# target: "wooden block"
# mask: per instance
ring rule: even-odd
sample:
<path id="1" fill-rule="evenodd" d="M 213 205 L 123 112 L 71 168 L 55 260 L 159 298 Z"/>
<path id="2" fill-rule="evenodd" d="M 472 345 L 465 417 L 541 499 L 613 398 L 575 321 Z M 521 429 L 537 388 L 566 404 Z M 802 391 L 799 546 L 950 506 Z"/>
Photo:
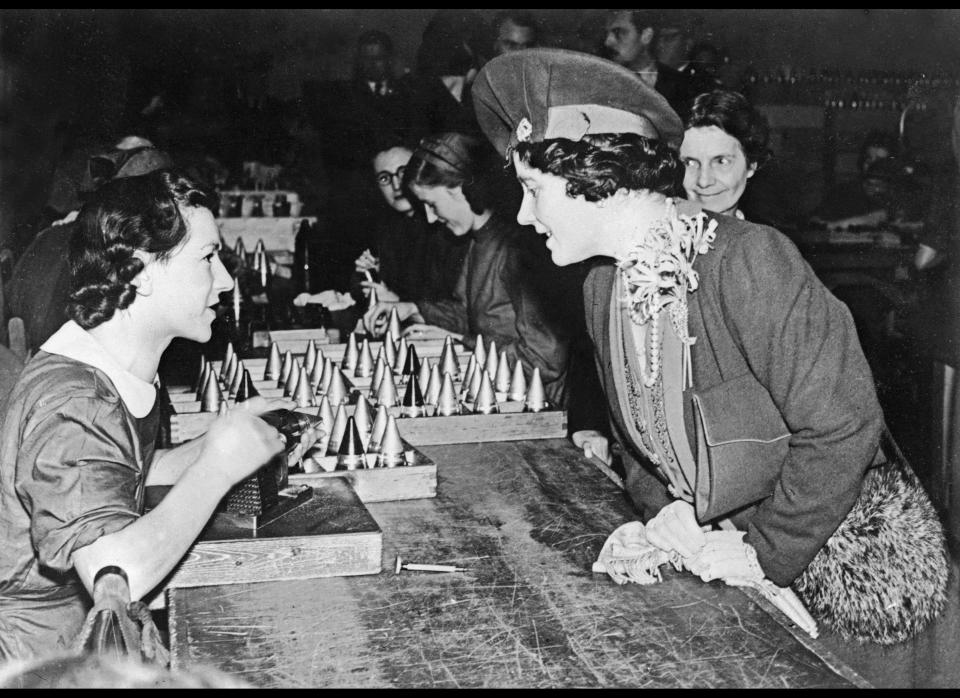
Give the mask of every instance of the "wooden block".
<path id="1" fill-rule="evenodd" d="M 316 478 L 313 496 L 308 502 L 256 530 L 235 526 L 219 518 L 214 518 L 162 586 L 164 591 L 173 588 L 283 580 L 376 574 L 381 570 L 382 532 L 345 477 Z M 154 601 L 161 604 L 163 595 Z"/>
<path id="2" fill-rule="evenodd" d="M 488 415 L 471 414 L 446 417 L 441 416 L 397 419 L 397 425 L 403 439 L 418 446 L 489 441 L 507 441 L 567 437 L 566 411 L 550 410 L 537 413 L 504 413 Z"/>
<path id="3" fill-rule="evenodd" d="M 431 498 L 436 496 L 437 478 L 437 465 L 423 456 L 427 462 L 417 462 L 413 465 L 398 466 L 391 468 L 378 468 L 347 471 L 339 471 L 289 475 L 290 484 L 308 484 L 313 485 L 326 479 L 341 478 L 350 484 L 363 503 L 412 499 Z"/>

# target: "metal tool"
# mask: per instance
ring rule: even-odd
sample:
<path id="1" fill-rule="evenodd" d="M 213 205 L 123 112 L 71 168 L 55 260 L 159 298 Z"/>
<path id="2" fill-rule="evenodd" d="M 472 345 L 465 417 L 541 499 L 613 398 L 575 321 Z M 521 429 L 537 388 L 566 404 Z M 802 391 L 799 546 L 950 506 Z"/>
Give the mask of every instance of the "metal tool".
<path id="1" fill-rule="evenodd" d="M 399 553 L 396 558 L 395 569 L 395 574 L 399 574 L 402 569 L 413 571 L 444 572 L 455 572 L 466 571 L 466 568 L 459 567 L 448 565 L 422 564 L 403 562 Z"/>

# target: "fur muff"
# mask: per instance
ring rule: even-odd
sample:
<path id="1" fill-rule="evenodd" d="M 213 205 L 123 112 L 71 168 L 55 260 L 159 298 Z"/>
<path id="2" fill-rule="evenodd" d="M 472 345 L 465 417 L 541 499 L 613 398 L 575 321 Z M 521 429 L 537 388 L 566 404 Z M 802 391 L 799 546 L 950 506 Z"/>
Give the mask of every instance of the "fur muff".
<path id="1" fill-rule="evenodd" d="M 941 612 L 945 604 L 949 567 L 943 528 L 929 499 L 917 477 L 901 456 L 868 472 L 858 499 L 851 511 L 793 586 L 813 616 L 830 626 L 844 638 L 887 645 L 903 641 L 918 632 Z"/>

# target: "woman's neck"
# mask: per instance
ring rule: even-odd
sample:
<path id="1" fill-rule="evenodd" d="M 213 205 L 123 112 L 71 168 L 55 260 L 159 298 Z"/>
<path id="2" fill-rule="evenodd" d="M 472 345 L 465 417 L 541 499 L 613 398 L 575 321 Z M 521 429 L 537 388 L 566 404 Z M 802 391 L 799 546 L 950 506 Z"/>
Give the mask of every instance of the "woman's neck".
<path id="1" fill-rule="evenodd" d="M 117 311 L 116 315 L 108 321 L 87 331 L 104 347 L 117 364 L 138 378 L 150 383 L 157 375 L 160 359 L 169 342 L 158 342 L 149 331 L 140 331 L 129 316 L 123 316 L 125 311 Z"/>
<path id="2" fill-rule="evenodd" d="M 471 232 L 479 230 L 487 224 L 492 217 L 493 213 L 491 209 L 486 209 L 483 213 L 475 215 L 473 223 L 471 227 Z"/>
<path id="3" fill-rule="evenodd" d="M 608 200 L 608 204 L 600 210 L 605 212 L 600 239 L 603 251 L 599 254 L 620 259 L 638 243 L 642 236 L 646 234 L 655 221 L 664 217 L 667 211 L 668 197 L 658 193 L 646 191 L 638 192 L 624 192 L 620 191 Z"/>

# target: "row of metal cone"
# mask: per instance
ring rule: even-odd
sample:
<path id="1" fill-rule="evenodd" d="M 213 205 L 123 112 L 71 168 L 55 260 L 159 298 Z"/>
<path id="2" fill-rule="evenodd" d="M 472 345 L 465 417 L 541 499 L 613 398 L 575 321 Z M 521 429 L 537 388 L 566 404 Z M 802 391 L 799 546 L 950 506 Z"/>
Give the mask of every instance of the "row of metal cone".
<path id="1" fill-rule="evenodd" d="M 381 405 L 372 418 L 370 403 L 361 395 L 352 416 L 348 416 L 346 405 L 340 404 L 334 417 L 330 401 L 324 396 L 321 401 L 317 414 L 322 430 L 326 435 L 315 446 L 316 451 L 337 456 L 336 470 L 350 470 L 374 467 L 393 467 L 406 465 L 406 456 L 403 442 L 394 416 L 388 414 L 386 406 Z"/>

